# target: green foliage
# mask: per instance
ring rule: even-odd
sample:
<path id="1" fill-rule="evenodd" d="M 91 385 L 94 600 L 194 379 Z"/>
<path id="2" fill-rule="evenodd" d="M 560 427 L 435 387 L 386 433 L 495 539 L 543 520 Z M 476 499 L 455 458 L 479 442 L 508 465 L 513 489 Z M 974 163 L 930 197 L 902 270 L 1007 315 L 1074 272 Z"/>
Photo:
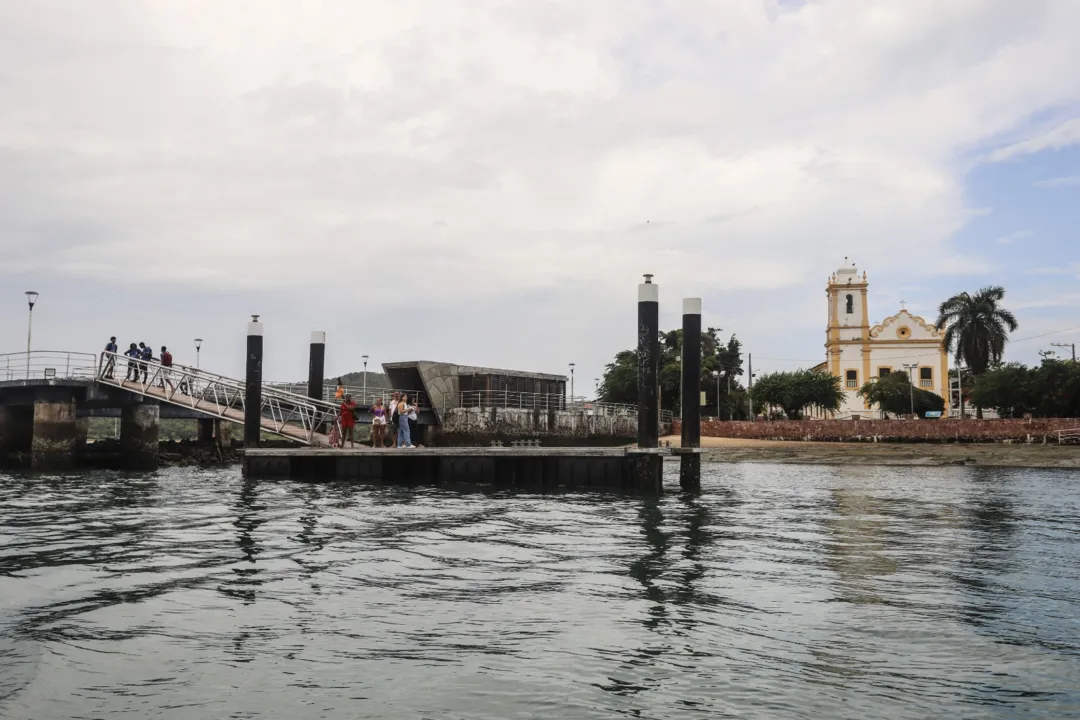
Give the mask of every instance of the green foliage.
<path id="1" fill-rule="evenodd" d="M 945 407 L 945 400 L 935 393 L 912 386 L 906 372 L 896 371 L 882 378 L 869 381 L 858 390 L 857 394 L 869 402 L 872 406 L 876 405 L 886 414 L 902 415 L 911 413 L 913 405 L 915 414 L 924 418 L 927 412 L 942 412 Z"/>
<path id="2" fill-rule="evenodd" d="M 1009 363 L 990 370 L 976 378 L 970 397 L 977 406 L 995 408 L 1001 417 L 1020 417 L 1028 413 L 1038 417 L 1080 417 L 1080 363 L 1046 357 L 1038 367 L 1030 368 L 1018 363 Z"/>
<path id="3" fill-rule="evenodd" d="M 769 406 L 779 407 L 788 419 L 799 419 L 807 409 L 813 408 L 825 411 L 837 411 L 842 404 L 843 392 L 840 379 L 827 372 L 800 369 L 795 371 L 788 371 L 765 374 L 756 380 L 750 394 L 755 403 L 762 407 Z"/>
<path id="4" fill-rule="evenodd" d="M 1018 324 L 1012 313 L 999 306 L 1006 292 L 1000 285 L 980 289 L 974 296 L 965 292 L 950 298 L 940 305 L 937 327 L 944 330 L 943 346 L 956 357 L 958 361 L 967 365 L 975 375 L 980 375 L 1001 361 L 1009 332 L 1017 330 Z"/>
<path id="5" fill-rule="evenodd" d="M 358 371 L 345 374 L 341 376 L 325 379 L 325 387 L 335 388 L 339 378 L 340 377 L 346 387 L 362 387 L 364 383 L 364 371 Z M 392 385 L 384 373 L 369 370 L 366 374 L 366 381 L 368 390 L 379 389 L 392 389 Z"/>
<path id="6" fill-rule="evenodd" d="M 745 404 L 743 389 L 737 380 L 743 373 L 740 342 L 733 334 L 725 344 L 719 338 L 720 328 L 708 328 L 702 335 L 702 361 L 701 388 L 706 394 L 706 403 L 702 410 L 704 415 L 716 415 L 718 395 L 720 402 L 720 417 L 743 417 Z M 598 393 L 598 399 L 605 402 L 637 404 L 638 355 L 635 349 L 620 351 L 606 367 Z M 676 413 L 680 412 L 681 390 L 681 371 L 682 329 L 660 333 L 659 379 L 661 407 Z M 712 376 L 714 371 L 719 373 L 718 377 Z"/>

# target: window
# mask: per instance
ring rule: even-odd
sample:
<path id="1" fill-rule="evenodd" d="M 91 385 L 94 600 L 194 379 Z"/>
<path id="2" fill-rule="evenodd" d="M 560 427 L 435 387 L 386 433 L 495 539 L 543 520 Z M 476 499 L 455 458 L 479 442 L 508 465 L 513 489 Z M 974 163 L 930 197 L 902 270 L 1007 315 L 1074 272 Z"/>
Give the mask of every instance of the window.
<path id="1" fill-rule="evenodd" d="M 923 388 L 933 388 L 933 369 L 930 367 L 920 367 L 920 378 L 919 385 Z"/>
<path id="2" fill-rule="evenodd" d="M 879 367 L 878 371 L 878 375 L 879 379 L 883 379 L 891 374 L 891 367 Z"/>
<path id="3" fill-rule="evenodd" d="M 846 370 L 846 388 L 858 388 L 858 375 L 856 370 Z"/>
<path id="4" fill-rule="evenodd" d="M 854 305 L 854 299 L 852 294 L 846 294 L 846 314 L 853 314 L 854 312 L 853 303 Z"/>

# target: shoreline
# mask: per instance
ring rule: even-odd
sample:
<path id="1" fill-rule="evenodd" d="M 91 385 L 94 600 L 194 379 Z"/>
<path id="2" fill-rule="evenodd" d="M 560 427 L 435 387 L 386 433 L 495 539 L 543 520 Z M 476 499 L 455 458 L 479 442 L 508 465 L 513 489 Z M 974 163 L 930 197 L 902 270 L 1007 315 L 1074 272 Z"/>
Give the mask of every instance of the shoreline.
<path id="1" fill-rule="evenodd" d="M 707 462 L 737 463 L 820 464 L 846 464 L 896 466 L 957 466 L 1039 468 L 1067 468 L 1080 469 L 1080 445 L 1061 445 L 1017 443 L 863 443 L 767 440 L 712 437 L 702 437 L 701 446 L 705 451 L 701 459 Z M 676 436 L 665 436 L 660 441 L 678 445 L 681 439 Z"/>

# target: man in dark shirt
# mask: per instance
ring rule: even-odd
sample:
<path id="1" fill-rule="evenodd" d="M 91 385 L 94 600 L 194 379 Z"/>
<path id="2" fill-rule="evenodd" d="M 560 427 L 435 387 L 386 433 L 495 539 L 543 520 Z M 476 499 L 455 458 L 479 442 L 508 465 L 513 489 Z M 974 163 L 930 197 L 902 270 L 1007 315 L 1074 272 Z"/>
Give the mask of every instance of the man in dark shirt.
<path id="1" fill-rule="evenodd" d="M 149 365 L 148 362 L 153 360 L 152 348 L 148 344 L 140 343 L 142 350 L 141 358 L 144 361 L 141 365 L 143 376 L 143 383 L 147 383 Z"/>
<path id="2" fill-rule="evenodd" d="M 138 362 L 141 357 L 141 352 L 134 343 L 131 343 L 128 350 L 123 354 L 128 358 L 127 367 L 127 374 L 124 381 L 132 380 L 137 382 L 139 378 L 140 363 Z"/>
<path id="3" fill-rule="evenodd" d="M 110 354 L 105 357 L 104 377 L 108 379 L 113 379 L 116 361 L 115 353 L 119 352 L 116 342 L 116 337 L 111 337 L 105 348 L 105 352 Z"/>

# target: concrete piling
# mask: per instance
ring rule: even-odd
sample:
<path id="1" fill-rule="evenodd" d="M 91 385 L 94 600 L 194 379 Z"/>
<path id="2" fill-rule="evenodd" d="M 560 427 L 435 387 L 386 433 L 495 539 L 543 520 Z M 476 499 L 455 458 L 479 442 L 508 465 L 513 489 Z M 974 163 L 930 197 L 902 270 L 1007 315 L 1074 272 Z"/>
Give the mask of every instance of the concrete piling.
<path id="1" fill-rule="evenodd" d="M 317 400 L 322 400 L 324 392 L 324 377 L 326 333 L 322 331 L 313 331 L 311 335 L 309 362 L 308 391 L 308 397 Z"/>
<path id="2" fill-rule="evenodd" d="M 699 448 L 701 413 L 700 399 L 701 379 L 701 298 L 684 298 L 683 303 L 683 329 L 682 350 L 681 447 L 686 448 Z M 696 453 L 689 453 L 680 455 L 680 484 L 683 490 L 697 490 L 700 486 L 700 455 Z"/>
<path id="3" fill-rule="evenodd" d="M 76 417 L 76 405 L 73 400 L 64 402 L 39 401 L 34 403 L 33 420 L 33 433 L 31 445 L 31 468 L 35 470 L 65 470 L 75 467 L 78 447 L 81 442 L 85 443 L 85 433 L 80 438 L 80 427 Z"/>
<path id="4" fill-rule="evenodd" d="M 158 468 L 158 453 L 160 408 L 157 404 L 145 403 L 128 405 L 121 409 L 120 426 L 121 467 L 126 470 L 139 471 L 152 471 Z"/>
<path id="5" fill-rule="evenodd" d="M 258 447 L 261 434 L 261 399 L 263 347 L 263 324 L 259 323 L 257 315 L 252 315 L 252 321 L 248 323 L 246 369 L 244 436 L 244 448 L 253 448 Z"/>
<path id="6" fill-rule="evenodd" d="M 659 448 L 659 433 L 660 415 L 658 378 L 660 352 L 659 341 L 659 299 L 658 286 L 652 282 L 652 275 L 645 274 L 645 281 L 638 286 L 638 321 L 637 325 L 638 379 L 638 447 L 644 449 Z M 662 475 L 663 461 L 661 456 L 645 454 L 634 458 L 633 484 L 639 490 L 660 493 L 662 489 Z"/>

